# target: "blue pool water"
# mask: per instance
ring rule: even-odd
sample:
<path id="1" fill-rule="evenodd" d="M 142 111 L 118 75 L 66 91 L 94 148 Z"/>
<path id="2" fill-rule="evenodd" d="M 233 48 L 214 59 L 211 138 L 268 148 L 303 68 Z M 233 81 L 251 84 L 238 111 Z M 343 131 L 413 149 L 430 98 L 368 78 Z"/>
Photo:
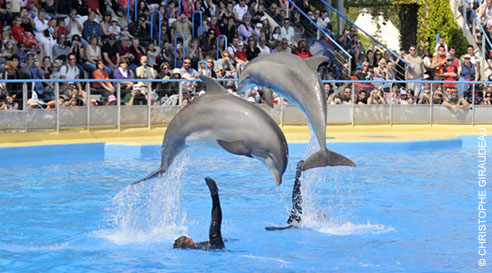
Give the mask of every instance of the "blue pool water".
<path id="1" fill-rule="evenodd" d="M 490 265 L 484 268 L 477 267 L 477 150 L 472 140 L 455 139 L 446 141 L 397 143 L 348 143 L 330 144 L 330 148 L 347 156 L 357 163 L 357 168 L 342 167 L 317 169 L 305 172 L 302 179 L 305 216 L 304 227 L 282 231 L 270 232 L 264 230 L 265 226 L 282 225 L 288 217 L 296 161 L 304 157 L 307 144 L 291 144 L 289 163 L 282 186 L 276 186 L 268 171 L 258 160 L 231 155 L 216 149 L 191 149 L 180 157 L 167 174 L 135 187 L 127 187 L 130 183 L 156 169 L 160 165 L 159 146 L 124 146 L 97 144 L 67 145 L 0 149 L 0 272 L 218 272 L 291 272 L 304 271 L 327 272 L 490 272 Z M 176 250 L 172 248 L 173 240 L 184 233 L 199 241 L 207 240 L 211 203 L 204 176 L 212 176 L 218 183 L 223 213 L 222 233 L 226 241 L 226 251 Z M 492 168 L 490 155 L 486 167 Z M 326 218 L 317 216 L 320 209 Z"/>

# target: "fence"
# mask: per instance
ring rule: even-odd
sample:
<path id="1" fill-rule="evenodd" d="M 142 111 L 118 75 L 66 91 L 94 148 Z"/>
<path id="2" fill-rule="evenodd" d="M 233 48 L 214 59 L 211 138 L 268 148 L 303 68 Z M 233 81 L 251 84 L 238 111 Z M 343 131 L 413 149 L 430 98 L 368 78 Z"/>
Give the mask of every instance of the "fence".
<path id="1" fill-rule="evenodd" d="M 89 102 L 84 106 L 61 106 L 57 103 L 54 109 L 28 109 L 26 102 L 28 98 L 27 83 L 21 80 L 0 80 L 0 83 L 23 83 L 23 110 L 8 110 L 0 111 L 0 130 L 21 130 L 54 129 L 85 127 L 85 128 L 106 127 L 143 126 L 167 125 L 183 106 L 181 98 L 178 105 L 165 106 L 152 104 L 149 96 L 146 105 L 121 105 L 120 80 L 107 80 L 117 83 L 116 97 L 118 104 L 109 106 L 91 106 Z M 391 103 L 366 105 L 353 103 L 354 99 L 357 94 L 356 85 L 362 83 L 378 83 L 374 81 L 351 81 L 352 103 L 348 104 L 327 104 L 327 124 L 431 124 L 492 124 L 492 106 L 474 105 L 475 95 L 470 107 L 465 109 L 453 109 L 437 104 L 419 104 L 405 105 Z M 296 106 L 286 103 L 280 103 L 271 108 L 264 104 L 257 105 L 266 112 L 279 124 L 307 124 L 307 118 Z M 138 82 L 145 82 L 150 90 L 150 84 L 154 82 L 196 82 L 200 80 L 151 80 L 139 79 Z M 101 81 L 92 79 L 90 80 L 70 80 L 73 81 L 86 83 L 87 99 L 91 97 L 91 90 L 88 83 Z M 59 101 L 59 84 L 66 80 L 54 80 L 56 101 Z M 466 82 L 474 88 L 475 84 L 492 83 L 492 82 Z M 405 81 L 409 83 L 430 83 L 429 81 Z M 344 83 L 347 81 L 322 81 L 326 83 Z M 182 98 L 183 90 L 179 83 L 179 97 Z M 386 84 L 405 83 L 401 81 L 386 82 Z M 217 79 L 221 81 L 230 81 L 235 79 Z M 431 84 L 431 99 L 434 92 Z M 434 81 L 432 83 L 444 83 L 438 81 Z M 31 80 L 34 82 L 42 80 Z"/>

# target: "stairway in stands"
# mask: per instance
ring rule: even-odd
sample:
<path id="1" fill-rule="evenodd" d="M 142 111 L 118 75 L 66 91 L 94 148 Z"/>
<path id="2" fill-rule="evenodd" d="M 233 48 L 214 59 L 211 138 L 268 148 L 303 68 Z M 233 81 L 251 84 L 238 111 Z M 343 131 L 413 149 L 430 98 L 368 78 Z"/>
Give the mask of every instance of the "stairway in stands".
<path id="1" fill-rule="evenodd" d="M 487 80 L 488 76 L 492 75 L 492 71 L 490 67 L 489 67 L 485 58 L 483 58 L 482 49 L 482 44 L 477 44 L 474 37 L 472 30 L 470 29 L 470 25 L 466 24 L 465 19 L 462 13 L 458 9 L 458 4 L 462 0 L 449 0 L 451 9 L 454 15 L 455 21 L 457 22 L 458 26 L 469 43 L 474 46 L 475 50 L 475 55 L 480 57 L 480 68 L 481 80 Z M 463 0 L 463 5 L 467 4 Z"/>

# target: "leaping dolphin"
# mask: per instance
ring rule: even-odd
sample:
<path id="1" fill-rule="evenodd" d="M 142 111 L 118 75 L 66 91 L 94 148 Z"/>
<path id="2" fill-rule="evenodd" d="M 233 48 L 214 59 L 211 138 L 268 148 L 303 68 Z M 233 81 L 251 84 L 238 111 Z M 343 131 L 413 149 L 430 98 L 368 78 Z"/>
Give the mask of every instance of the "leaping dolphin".
<path id="1" fill-rule="evenodd" d="M 277 185 L 282 184 L 282 176 L 286 168 L 288 160 L 288 149 L 287 142 L 283 133 L 277 124 L 267 113 L 248 101 L 230 94 L 216 81 L 206 76 L 199 76 L 206 87 L 206 94 L 199 97 L 178 112 L 171 121 L 166 131 L 162 146 L 162 159 L 160 168 L 145 178 L 135 182 L 132 185 L 146 180 L 167 170 L 177 155 L 186 148 L 186 143 L 192 140 L 209 141 L 218 144 L 227 151 L 234 154 L 257 158 L 263 162 L 269 169 Z"/>
<path id="2" fill-rule="evenodd" d="M 317 56 L 304 59 L 293 54 L 283 53 L 272 53 L 274 54 L 261 55 L 249 62 L 241 73 L 239 87 L 240 93 L 245 91 L 255 86 L 266 87 L 287 99 L 301 109 L 306 115 L 315 134 L 321 150 L 309 157 L 305 162 L 303 166 L 303 171 L 309 169 L 318 167 L 343 165 L 350 166 L 355 166 L 355 163 L 349 159 L 341 155 L 326 149 L 326 126 L 327 114 L 326 97 L 325 93 L 321 88 L 321 84 L 316 71 L 318 66 L 329 59 L 324 56 Z M 268 104 L 273 108 L 271 91 L 264 89 L 264 97 Z"/>

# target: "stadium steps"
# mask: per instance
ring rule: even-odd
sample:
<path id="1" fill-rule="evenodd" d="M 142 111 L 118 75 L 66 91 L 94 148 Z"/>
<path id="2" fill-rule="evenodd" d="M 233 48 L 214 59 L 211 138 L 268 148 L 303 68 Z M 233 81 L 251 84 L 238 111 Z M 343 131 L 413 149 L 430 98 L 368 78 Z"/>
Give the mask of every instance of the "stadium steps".
<path id="1" fill-rule="evenodd" d="M 484 65 L 485 69 L 482 74 L 482 69 L 480 69 L 481 77 L 482 80 L 486 80 L 492 73 L 491 69 L 487 63 L 486 59 L 482 58 L 482 47 L 476 43 L 472 32 L 466 23 L 465 23 L 463 15 L 459 12 L 458 7 L 458 0 L 449 0 L 451 9 L 454 15 L 455 20 L 457 23 L 459 28 L 462 32 L 464 36 L 470 44 L 474 46 L 475 50 L 475 55 L 480 57 L 480 66 Z"/>

